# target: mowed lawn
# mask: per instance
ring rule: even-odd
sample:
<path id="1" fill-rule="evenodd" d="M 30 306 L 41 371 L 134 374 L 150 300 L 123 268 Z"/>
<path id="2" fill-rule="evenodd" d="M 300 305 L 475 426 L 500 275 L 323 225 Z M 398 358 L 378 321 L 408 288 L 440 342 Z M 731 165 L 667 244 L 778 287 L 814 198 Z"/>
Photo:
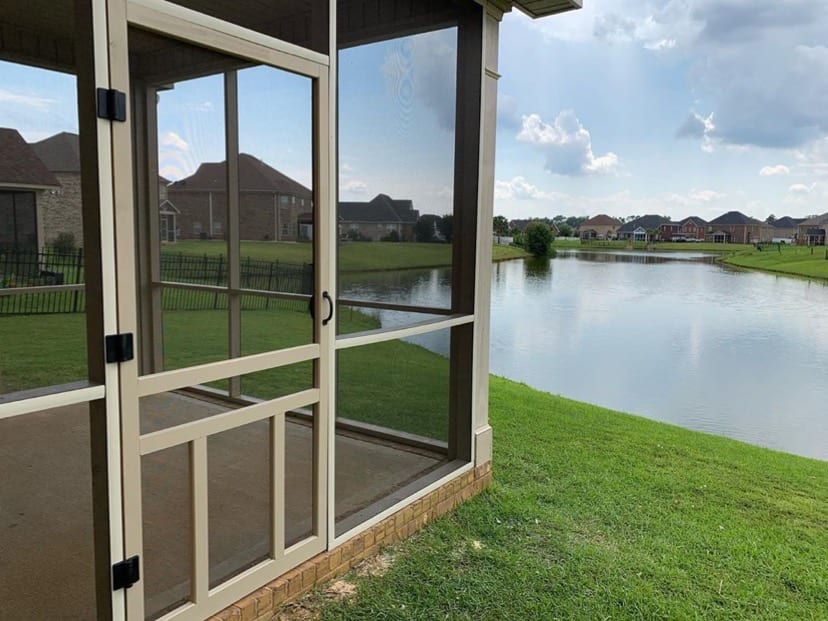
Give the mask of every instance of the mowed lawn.
<path id="1" fill-rule="evenodd" d="M 737 266 L 811 278 L 828 279 L 828 249 L 824 247 L 812 247 L 792 245 L 777 245 L 773 246 L 763 246 L 761 251 L 752 247 L 747 251 L 724 258 L 724 262 Z"/>
<path id="2" fill-rule="evenodd" d="M 439 267 L 451 265 L 451 244 L 436 243 L 344 242 L 338 246 L 340 269 L 345 272 Z M 313 247 L 311 243 L 266 242 L 242 241 L 240 251 L 241 257 L 255 260 L 276 261 L 299 264 L 312 262 Z M 226 256 L 226 243 L 222 241 L 182 241 L 161 246 L 164 253 L 203 256 Z M 521 249 L 507 246 L 493 246 L 493 260 L 500 260 L 530 256 Z"/>
<path id="3" fill-rule="evenodd" d="M 322 589 L 304 603 L 328 620 L 418 619 L 482 620 L 705 619 L 825 620 L 828 612 L 828 464 L 742 444 L 735 441 L 694 432 L 543 393 L 508 380 L 492 378 L 489 412 L 495 440 L 494 481 L 490 489 L 390 551 L 391 566 L 385 573 L 355 572 L 344 577 L 356 587 L 356 595 L 344 601 L 328 601 Z"/>

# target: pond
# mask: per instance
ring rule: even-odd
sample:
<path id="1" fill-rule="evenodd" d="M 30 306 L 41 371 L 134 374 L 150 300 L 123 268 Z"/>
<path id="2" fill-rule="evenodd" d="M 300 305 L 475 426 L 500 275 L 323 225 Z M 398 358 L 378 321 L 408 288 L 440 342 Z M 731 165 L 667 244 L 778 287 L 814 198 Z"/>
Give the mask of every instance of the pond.
<path id="1" fill-rule="evenodd" d="M 729 268 L 700 253 L 638 253 L 563 251 L 554 259 L 502 262 L 493 267 L 490 371 L 552 393 L 686 427 L 818 459 L 828 460 L 828 306 L 828 287 L 822 283 Z M 369 275 L 343 282 L 344 289 L 365 298 L 429 306 L 445 305 L 449 294 L 449 271 L 440 269 Z M 380 320 L 387 326 L 412 321 L 402 313 L 380 313 Z M 437 350 L 425 336 L 418 343 Z"/>

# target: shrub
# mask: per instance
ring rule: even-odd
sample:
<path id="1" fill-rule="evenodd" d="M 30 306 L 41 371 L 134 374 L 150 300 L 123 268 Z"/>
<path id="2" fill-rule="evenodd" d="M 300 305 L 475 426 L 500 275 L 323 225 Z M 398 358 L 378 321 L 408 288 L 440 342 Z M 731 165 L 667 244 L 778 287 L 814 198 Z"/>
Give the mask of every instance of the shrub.
<path id="1" fill-rule="evenodd" d="M 60 254 L 69 254 L 76 249 L 75 237 L 72 233 L 66 232 L 61 232 L 52 240 L 50 244 L 54 251 Z"/>
<path id="2" fill-rule="evenodd" d="M 525 238 L 525 246 L 526 250 L 535 256 L 547 256 L 549 253 L 550 245 L 553 240 L 552 232 L 548 225 L 542 222 L 532 222 L 527 226 L 524 234 Z"/>
<path id="3" fill-rule="evenodd" d="M 386 235 L 381 238 L 381 241 L 388 242 L 400 242 L 400 236 L 397 230 L 392 230 Z"/>

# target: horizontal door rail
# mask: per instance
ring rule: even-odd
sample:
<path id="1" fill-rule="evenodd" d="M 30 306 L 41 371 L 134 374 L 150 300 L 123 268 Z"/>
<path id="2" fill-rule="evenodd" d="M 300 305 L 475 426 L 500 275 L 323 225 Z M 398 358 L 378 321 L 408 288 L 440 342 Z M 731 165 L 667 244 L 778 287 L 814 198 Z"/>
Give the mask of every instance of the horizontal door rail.
<path id="1" fill-rule="evenodd" d="M 262 297 L 306 301 L 312 298 L 310 294 L 291 293 L 258 289 L 247 289 L 245 288 L 235 289 L 220 285 L 208 285 L 202 284 L 167 281 L 162 281 L 158 282 L 153 282 L 153 286 L 173 289 L 210 292 L 215 293 L 258 296 Z"/>
<path id="2" fill-rule="evenodd" d="M 321 347 L 317 342 L 296 347 L 235 358 L 174 370 L 138 377 L 138 396 L 143 397 L 231 377 L 239 376 L 269 369 L 312 360 L 320 358 Z"/>
<path id="3" fill-rule="evenodd" d="M 307 407 L 318 402 L 320 398 L 320 390 L 314 388 L 269 401 L 215 415 L 208 418 L 186 423 L 170 428 L 150 433 L 140 437 L 140 452 L 142 456 L 198 440 L 245 425 L 283 414 L 295 408 Z"/>
<path id="4" fill-rule="evenodd" d="M 402 328 L 392 329 L 380 329 L 362 332 L 336 338 L 335 349 L 337 350 L 395 340 L 432 332 L 474 322 L 475 315 L 453 315 L 446 319 L 429 320 L 413 324 Z"/>
<path id="5" fill-rule="evenodd" d="M 344 298 L 338 298 L 337 302 L 342 305 L 365 308 L 371 308 L 385 310 L 389 310 L 446 316 L 452 315 L 453 311 L 450 309 L 434 307 L 416 306 L 390 303 L 377 301 L 361 300 L 355 300 Z"/>
<path id="6" fill-rule="evenodd" d="M 105 385 L 91 385 L 86 381 L 38 389 L 27 390 L 0 396 L 0 420 L 17 416 L 34 413 L 54 408 L 79 404 L 105 398 Z"/>

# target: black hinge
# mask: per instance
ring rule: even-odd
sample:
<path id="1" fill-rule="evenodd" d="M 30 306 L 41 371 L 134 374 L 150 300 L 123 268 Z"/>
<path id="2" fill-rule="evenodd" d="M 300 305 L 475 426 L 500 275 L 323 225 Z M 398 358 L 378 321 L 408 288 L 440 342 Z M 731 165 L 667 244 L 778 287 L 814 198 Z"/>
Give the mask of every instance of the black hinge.
<path id="1" fill-rule="evenodd" d="M 112 586 L 113 590 L 128 589 L 140 580 L 140 566 L 139 557 L 137 555 L 120 562 L 112 565 Z"/>
<path id="2" fill-rule="evenodd" d="M 125 93 L 112 89 L 97 88 L 97 115 L 99 118 L 122 122 L 126 121 L 126 97 Z"/>
<path id="3" fill-rule="evenodd" d="M 133 333 L 122 333 L 124 334 L 107 335 L 105 338 L 106 363 L 120 362 L 125 362 L 134 358 Z"/>

